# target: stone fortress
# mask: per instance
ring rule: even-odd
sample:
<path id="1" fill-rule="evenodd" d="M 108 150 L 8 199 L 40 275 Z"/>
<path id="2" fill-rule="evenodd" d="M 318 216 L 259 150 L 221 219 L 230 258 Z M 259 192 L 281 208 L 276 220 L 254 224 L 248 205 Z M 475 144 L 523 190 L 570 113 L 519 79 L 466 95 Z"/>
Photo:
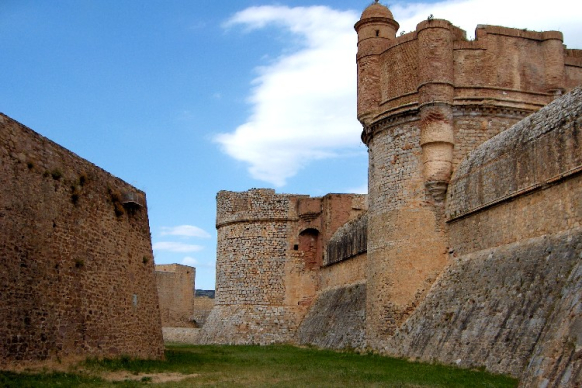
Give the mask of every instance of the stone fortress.
<path id="1" fill-rule="evenodd" d="M 566 49 L 559 31 L 537 32 L 492 26 L 478 26 L 473 42 L 448 21 L 429 18 L 411 32 L 396 37 L 399 26 L 386 6 L 372 3 L 355 26 L 358 36 L 358 118 L 363 126 L 362 139 L 369 149 L 369 195 L 329 194 L 320 198 L 255 189 L 240 193 L 221 191 L 217 197 L 217 284 L 215 304 L 199 334 L 200 343 L 263 344 L 285 342 L 331 348 L 354 348 L 414 359 L 478 367 L 519 377 L 523 386 L 582 386 L 582 51 Z M 124 355 L 158 359 L 163 357 L 162 324 L 191 326 L 189 314 L 195 271 L 183 266 L 159 267 L 157 284 L 189 297 L 181 299 L 157 291 L 145 194 L 0 113 L 0 322 L 0 368 L 37 361 Z"/>
<path id="2" fill-rule="evenodd" d="M 321 198 L 277 193 L 267 189 L 253 189 L 242 193 L 220 192 L 217 197 L 217 227 L 218 233 L 216 303 L 199 335 L 202 343 L 261 344 L 287 342 L 333 348 L 371 349 L 389 355 L 475 367 L 519 377 L 523 386 L 581 386 L 582 380 L 582 157 L 582 50 L 566 49 L 560 31 L 537 32 L 487 25 L 477 27 L 475 40 L 466 40 L 465 32 L 445 20 L 428 19 L 418 24 L 416 30 L 396 37 L 399 26 L 388 8 L 376 2 L 366 8 L 355 27 L 358 37 L 358 118 L 363 125 L 362 140 L 369 149 L 369 195 L 330 194 Z"/>

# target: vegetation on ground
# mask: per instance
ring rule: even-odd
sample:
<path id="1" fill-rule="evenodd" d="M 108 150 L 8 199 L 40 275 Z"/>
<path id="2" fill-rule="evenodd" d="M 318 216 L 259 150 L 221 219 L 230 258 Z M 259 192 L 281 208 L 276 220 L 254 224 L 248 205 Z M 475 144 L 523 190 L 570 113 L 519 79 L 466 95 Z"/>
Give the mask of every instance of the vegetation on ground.
<path id="1" fill-rule="evenodd" d="M 167 387 L 203 387 L 207 386 L 236 387 L 434 387 L 517 387 L 517 380 L 505 376 L 495 375 L 479 370 L 460 369 L 455 367 L 412 362 L 377 355 L 321 350 L 283 345 L 261 346 L 215 346 L 169 345 L 166 350 L 166 361 L 138 360 L 122 357 L 117 359 L 89 360 L 74 366 L 65 372 L 29 372 L 17 373 L 0 371 L 0 387 L 142 387 L 148 385 Z"/>

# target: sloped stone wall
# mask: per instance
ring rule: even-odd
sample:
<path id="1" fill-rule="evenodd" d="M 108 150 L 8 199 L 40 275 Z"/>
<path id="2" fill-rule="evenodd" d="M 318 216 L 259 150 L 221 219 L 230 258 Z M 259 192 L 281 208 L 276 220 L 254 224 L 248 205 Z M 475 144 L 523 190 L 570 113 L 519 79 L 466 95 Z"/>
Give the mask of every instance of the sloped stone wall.
<path id="1" fill-rule="evenodd" d="M 23 362 L 75 358 L 91 356 L 113 356 L 124 355 L 147 358 L 163 358 L 163 346 L 147 210 L 144 193 L 0 113 L 0 323 L 0 366 L 8 366 Z"/>
<path id="2" fill-rule="evenodd" d="M 300 344 L 304 345 L 308 344 L 323 348 L 334 348 L 338 349 L 347 348 L 364 348 L 366 344 L 365 334 L 366 296 L 366 286 L 364 282 L 356 284 L 322 291 L 317 297 L 312 307 L 304 319 L 297 331 L 296 341 Z"/>
<path id="3" fill-rule="evenodd" d="M 578 229 L 551 236 L 538 237 L 497 248 L 488 249 L 469 254 L 457 259 L 444 273 L 418 309 L 393 338 L 386 352 L 390 354 L 428 361 L 437 361 L 467 367 L 485 367 L 492 372 L 510 374 L 525 381 L 552 381 L 554 386 L 563 379 L 572 386 L 582 381 L 580 356 L 582 336 L 578 326 L 581 318 L 580 291 L 580 261 L 582 257 L 582 230 Z"/>

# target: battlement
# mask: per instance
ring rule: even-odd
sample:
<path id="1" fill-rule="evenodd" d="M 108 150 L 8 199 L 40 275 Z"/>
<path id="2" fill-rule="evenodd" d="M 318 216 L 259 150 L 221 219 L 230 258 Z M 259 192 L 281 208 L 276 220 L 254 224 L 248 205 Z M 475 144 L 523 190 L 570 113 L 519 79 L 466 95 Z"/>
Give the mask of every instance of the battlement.
<path id="1" fill-rule="evenodd" d="M 423 21 L 417 25 L 416 30 L 394 38 L 370 37 L 368 32 L 362 30 L 363 18 L 355 27 L 367 46 L 360 44 L 357 56 L 359 76 L 358 101 L 358 117 L 365 127 L 361 138 L 367 145 L 374 131 L 373 125 L 379 121 L 403 114 L 415 114 L 426 103 L 445 102 L 453 106 L 472 105 L 500 106 L 533 112 L 550 102 L 554 97 L 570 90 L 582 81 L 582 51 L 569 49 L 564 46 L 562 33 L 558 31 L 548 31 L 540 32 L 489 25 L 477 25 L 474 41 L 467 40 L 465 31 L 445 20 L 433 19 Z M 394 21 L 388 20 L 385 26 L 392 27 Z"/>
<path id="2" fill-rule="evenodd" d="M 264 220 L 285 220 L 297 218 L 296 203 L 299 198 L 307 198 L 308 196 L 281 194 L 276 194 L 274 189 L 252 189 L 242 192 L 220 191 L 217 195 L 217 217 L 216 222 L 217 228 L 233 223 Z"/>

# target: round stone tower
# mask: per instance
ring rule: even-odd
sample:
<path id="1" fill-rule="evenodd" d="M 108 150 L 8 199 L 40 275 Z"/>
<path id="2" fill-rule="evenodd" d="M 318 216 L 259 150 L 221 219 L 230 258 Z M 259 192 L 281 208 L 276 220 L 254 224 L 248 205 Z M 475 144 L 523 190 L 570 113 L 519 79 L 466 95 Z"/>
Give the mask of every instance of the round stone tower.
<path id="1" fill-rule="evenodd" d="M 451 171 L 452 137 L 452 42 L 447 22 L 443 21 L 420 27 L 418 41 L 415 33 L 396 38 L 398 25 L 388 8 L 376 2 L 366 8 L 355 28 L 358 34 L 358 118 L 364 127 L 363 139 L 369 149 L 369 199 L 366 332 L 370 347 L 380 349 L 415 308 L 420 299 L 446 263 L 446 240 L 443 230 L 442 203 L 438 204 L 430 191 L 435 188 L 443 188 L 438 182 L 445 181 L 444 189 L 437 199 L 442 200 Z M 414 58 L 414 67 L 398 67 L 410 57 Z M 414 96 L 419 101 L 399 101 L 401 94 L 404 99 Z M 405 111 L 403 107 L 410 106 L 412 102 L 416 105 L 413 111 Z M 439 45 L 441 40 L 448 43 L 444 48 Z M 419 55 L 419 44 L 424 52 Z M 402 40 L 406 42 L 402 45 L 397 44 Z"/>

